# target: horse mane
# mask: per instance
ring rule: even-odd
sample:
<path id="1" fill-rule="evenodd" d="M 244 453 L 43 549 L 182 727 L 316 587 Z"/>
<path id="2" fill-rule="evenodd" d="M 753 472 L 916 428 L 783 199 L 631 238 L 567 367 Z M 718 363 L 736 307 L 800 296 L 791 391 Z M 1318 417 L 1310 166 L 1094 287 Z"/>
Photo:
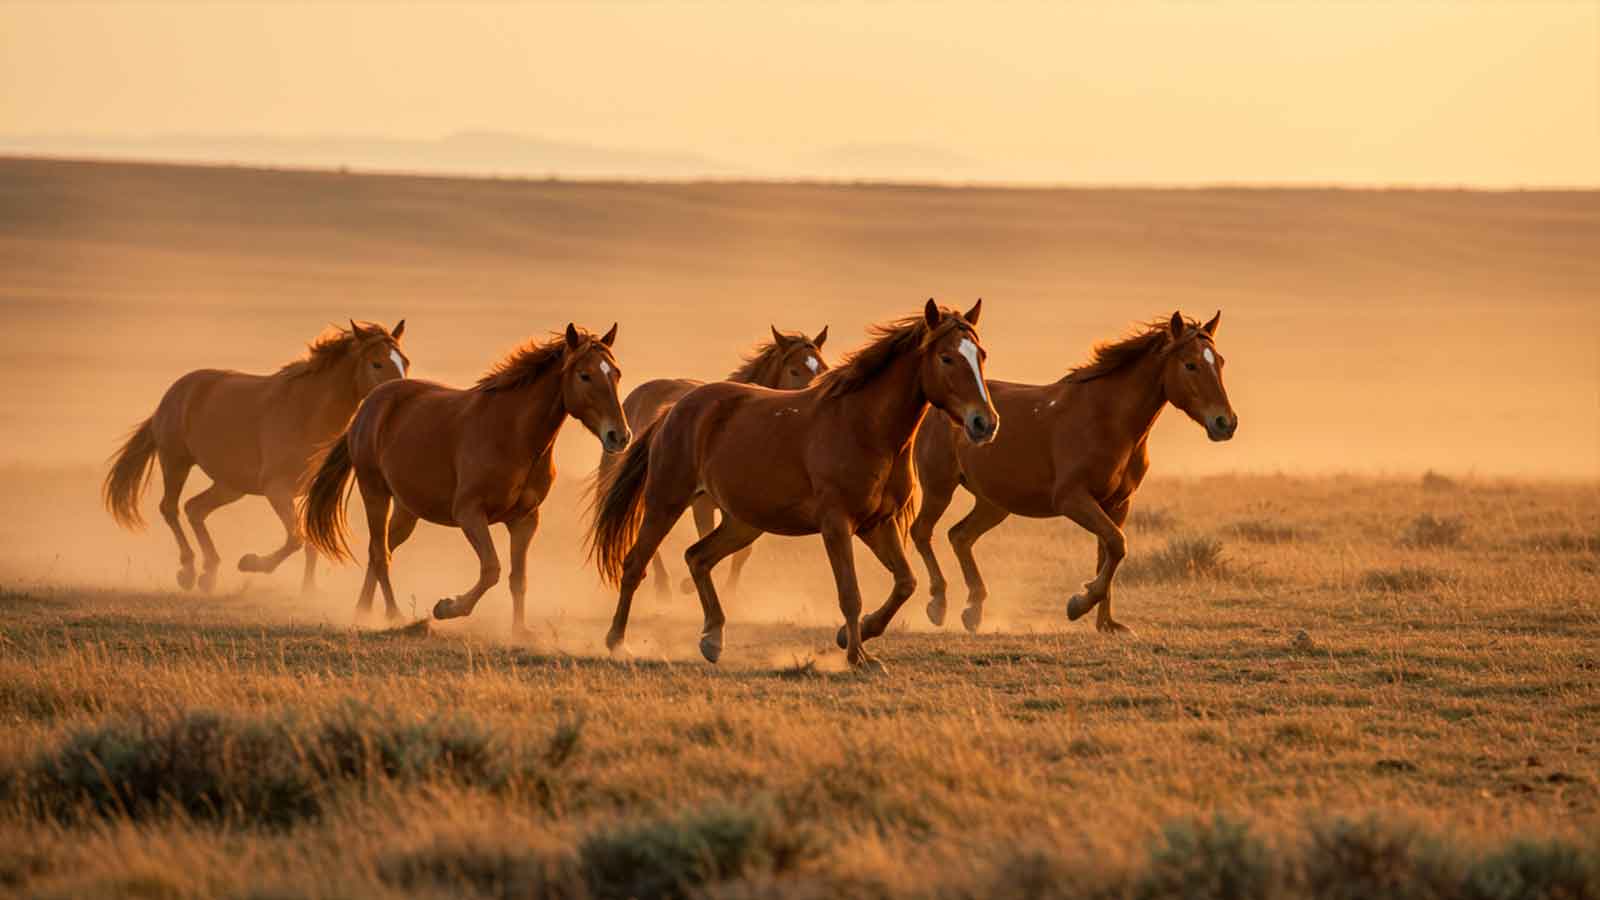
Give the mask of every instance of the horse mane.
<path id="1" fill-rule="evenodd" d="M 741 366 L 727 376 L 726 381 L 751 384 L 762 384 L 775 380 L 773 369 L 782 360 L 786 347 L 773 339 L 759 343 L 741 358 Z M 795 333 L 783 333 L 783 337 L 788 340 L 810 343 L 810 339 L 803 334 Z"/>
<path id="2" fill-rule="evenodd" d="M 872 326 L 869 333 L 874 337 L 873 342 L 845 357 L 839 365 L 823 373 L 813 383 L 825 398 L 836 398 L 863 388 L 877 377 L 902 355 L 918 350 L 951 328 L 962 327 L 965 321 L 959 312 L 941 308 L 945 315 L 938 327 L 930 328 L 922 314 Z"/>
<path id="3" fill-rule="evenodd" d="M 568 360 L 565 334 L 555 333 L 544 341 L 532 339 L 512 351 L 488 370 L 474 385 L 474 390 L 486 392 L 510 391 L 529 386 L 541 378 L 555 365 L 564 364 Z M 579 328 L 580 347 L 595 339 L 592 333 Z"/>
<path id="4" fill-rule="evenodd" d="M 1166 354 L 1179 343 L 1171 340 L 1170 319 L 1159 319 L 1143 324 L 1133 333 L 1119 340 L 1095 344 L 1089 363 L 1069 369 L 1066 380 L 1073 383 L 1081 383 L 1109 375 L 1135 364 L 1153 353 Z M 1199 332 L 1199 322 L 1186 318 L 1185 339 Z"/>
<path id="5" fill-rule="evenodd" d="M 280 367 L 277 374 L 293 378 L 316 374 L 327 370 L 339 362 L 358 342 L 356 335 L 347 327 L 331 326 L 333 330 L 325 332 L 308 344 L 305 355 Z M 362 328 L 370 328 L 384 334 L 382 326 L 372 323 L 362 323 Z"/>

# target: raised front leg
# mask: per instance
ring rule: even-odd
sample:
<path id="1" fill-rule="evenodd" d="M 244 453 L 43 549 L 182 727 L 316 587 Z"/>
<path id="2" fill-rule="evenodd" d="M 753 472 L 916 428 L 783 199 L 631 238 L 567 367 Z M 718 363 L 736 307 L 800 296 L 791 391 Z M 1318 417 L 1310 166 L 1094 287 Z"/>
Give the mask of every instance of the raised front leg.
<path id="1" fill-rule="evenodd" d="M 713 569 L 722 559 L 748 546 L 761 535 L 761 531 L 724 514 L 719 525 L 689 548 L 684 556 L 702 605 L 704 622 L 700 643 L 701 652 L 708 661 L 716 664 L 722 652 L 725 618 L 712 578 Z"/>
<path id="2" fill-rule="evenodd" d="M 1098 604 L 1096 626 L 1099 631 L 1106 633 L 1123 633 L 1132 634 L 1132 629 L 1112 619 L 1112 586 L 1108 584 L 1104 599 Z M 1129 516 L 1131 497 L 1114 506 L 1104 508 L 1108 516 L 1120 530 Z M 1109 558 L 1106 542 L 1100 539 L 1097 543 L 1097 570 L 1105 566 Z"/>
<path id="3" fill-rule="evenodd" d="M 301 548 L 302 544 L 298 521 L 295 515 L 293 484 L 269 486 L 265 496 L 285 531 L 284 543 L 275 551 L 265 557 L 252 553 L 246 554 L 239 559 L 237 566 L 241 572 L 271 573 L 286 559 Z"/>
<path id="4" fill-rule="evenodd" d="M 1060 513 L 1095 535 L 1100 541 L 1098 556 L 1100 560 L 1095 577 L 1084 585 L 1084 593 L 1073 596 L 1068 602 L 1067 611 L 1069 619 L 1076 620 L 1101 603 L 1108 601 L 1112 579 L 1126 552 L 1126 544 L 1123 532 L 1095 499 L 1078 489 L 1058 498 L 1057 505 Z M 1116 631 L 1115 626 L 1103 630 Z"/>
<path id="5" fill-rule="evenodd" d="M 845 647 L 848 661 L 852 666 L 882 668 L 880 664 L 867 654 L 862 644 L 860 615 L 862 606 L 858 580 L 854 564 L 851 523 L 842 515 L 825 516 L 820 530 L 835 578 L 841 612 L 844 618 Z"/>
<path id="6" fill-rule="evenodd" d="M 513 618 L 512 629 L 514 636 L 523 637 L 529 635 L 525 625 L 526 569 L 528 551 L 539 523 L 539 511 L 535 509 L 522 519 L 508 524 L 510 561 L 509 584 L 513 600 Z"/>
<path id="7" fill-rule="evenodd" d="M 465 592 L 455 597 L 442 599 L 434 606 L 434 618 L 441 619 L 469 616 L 485 592 L 499 581 L 501 573 L 500 562 L 489 531 L 487 517 L 480 503 L 471 502 L 460 505 L 454 512 L 454 516 L 467 540 L 477 555 L 480 565 L 479 575 L 474 585 Z"/>
<path id="8" fill-rule="evenodd" d="M 948 483 L 932 483 L 927 479 L 922 480 L 923 495 L 918 513 L 910 528 L 910 536 L 925 565 L 930 582 L 930 593 L 926 611 L 929 621 L 936 626 L 942 626 L 947 612 L 946 590 L 947 583 L 932 543 L 932 537 L 938 521 L 946 511 L 953 497 L 955 486 L 953 479 Z M 917 476 L 922 477 L 920 469 Z"/>
<path id="9" fill-rule="evenodd" d="M 214 482 L 209 488 L 187 501 L 185 511 L 200 548 L 203 564 L 197 582 L 201 589 L 208 592 L 214 588 L 220 558 L 206 526 L 206 518 L 217 509 L 240 499 L 244 493 Z"/>
<path id="10" fill-rule="evenodd" d="M 887 629 L 897 612 L 916 590 L 916 580 L 893 521 L 885 521 L 870 532 L 860 536 L 863 541 L 894 578 L 889 596 L 881 606 L 863 619 L 861 631 L 863 641 L 881 636 Z M 847 636 L 841 627 L 835 638 L 842 648 L 846 646 Z"/>
<path id="11" fill-rule="evenodd" d="M 949 539 L 959 562 L 968 591 L 967 605 L 962 614 L 963 625 L 969 633 L 976 633 L 981 624 L 987 593 L 986 585 L 978 568 L 973 551 L 974 545 L 981 536 L 1009 517 L 1008 511 L 978 496 L 973 509 L 949 531 Z"/>

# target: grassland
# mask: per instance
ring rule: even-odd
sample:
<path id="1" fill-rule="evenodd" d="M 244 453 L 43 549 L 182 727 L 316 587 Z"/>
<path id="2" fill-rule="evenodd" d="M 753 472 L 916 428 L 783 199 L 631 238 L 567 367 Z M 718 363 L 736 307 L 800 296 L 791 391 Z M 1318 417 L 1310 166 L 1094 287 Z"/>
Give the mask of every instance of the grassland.
<path id="1" fill-rule="evenodd" d="M 348 625 L 347 581 L 326 599 L 302 603 L 263 581 L 210 598 L 12 577 L 0 605 L 0 889 L 22 896 L 279 897 L 712 895 L 717 897 L 1332 896 L 1594 897 L 1600 889 L 1600 493 L 1593 485 L 1275 477 L 1155 478 L 1140 497 L 1129 574 L 1116 603 L 1139 638 L 1120 641 L 1065 622 L 1061 606 L 1092 563 L 1092 543 L 1063 523 L 1011 520 L 978 546 L 991 577 L 990 633 L 933 632 L 915 603 L 879 645 L 888 673 L 851 674 L 830 644 L 829 593 L 814 541 L 763 541 L 749 568 L 750 590 L 729 600 L 729 651 L 717 668 L 696 660 L 692 599 L 641 599 L 642 659 L 612 663 L 599 646 L 606 600 L 596 587 L 566 587 L 533 605 L 547 614 L 536 642 L 509 642 L 503 587 L 465 624 L 370 630 Z M 569 549 L 571 521 L 559 519 L 542 540 Z"/>

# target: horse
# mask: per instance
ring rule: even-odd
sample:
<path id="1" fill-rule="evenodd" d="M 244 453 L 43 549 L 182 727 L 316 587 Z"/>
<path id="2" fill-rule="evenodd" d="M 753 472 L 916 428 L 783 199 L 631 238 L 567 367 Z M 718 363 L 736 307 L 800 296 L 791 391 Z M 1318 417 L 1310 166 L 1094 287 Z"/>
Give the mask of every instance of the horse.
<path id="1" fill-rule="evenodd" d="M 349 328 L 326 333 L 310 344 L 306 355 L 267 376 L 215 369 L 194 370 L 175 381 L 164 394 L 153 415 L 139 424 L 112 458 L 102 486 L 102 502 L 119 525 L 130 530 L 143 529 L 138 503 L 158 460 L 164 485 L 159 511 L 176 539 L 181 564 L 176 577 L 181 588 L 213 589 L 220 558 L 204 521 L 212 512 L 249 494 L 265 496 L 286 531 L 283 546 L 269 555 L 246 554 L 237 562 L 240 572 L 270 572 L 303 546 L 295 518 L 294 501 L 316 452 L 346 426 L 361 400 L 380 383 L 404 378 L 411 362 L 398 345 L 406 327 L 403 319 L 388 331 L 380 324 L 350 321 Z M 203 568 L 196 578 L 193 550 L 178 520 L 179 500 L 188 475 L 196 464 L 213 480 L 211 486 L 183 505 L 203 557 Z M 307 549 L 301 590 L 308 593 L 315 589 L 315 553 Z"/>
<path id="2" fill-rule="evenodd" d="M 1097 345 L 1090 363 L 1071 369 L 1061 380 L 1047 386 L 989 381 L 989 390 L 1008 427 L 1000 439 L 980 445 L 962 440 L 948 428 L 922 428 L 915 445 L 915 461 L 924 501 L 909 531 L 931 579 L 927 617 L 937 626 L 944 622 L 946 581 L 932 547 L 932 532 L 960 484 L 975 496 L 974 509 L 948 532 L 970 594 L 961 620 L 968 631 L 978 630 L 987 590 L 972 552 L 978 538 L 1013 514 L 1039 518 L 1066 517 L 1098 538 L 1097 573 L 1067 604 L 1067 616 L 1074 621 L 1098 606 L 1097 630 L 1108 633 L 1131 632 L 1112 617 L 1111 582 L 1126 553 L 1125 525 L 1133 495 L 1149 469 L 1148 436 L 1158 416 L 1169 402 L 1205 428 L 1212 442 L 1232 439 L 1239 423 L 1222 383 L 1224 360 L 1214 343 L 1221 312 L 1202 325 L 1175 312 L 1170 320 L 1153 322 L 1121 341 Z"/>
<path id="3" fill-rule="evenodd" d="M 725 617 L 710 575 L 716 563 L 768 532 L 786 535 L 821 534 L 835 579 L 844 624 L 836 638 L 853 667 L 880 667 L 861 642 L 881 634 L 916 586 L 902 544 L 913 501 L 912 440 L 930 404 L 961 424 L 969 439 L 979 444 L 992 440 L 1000 423 L 982 377 L 984 353 L 976 331 L 982 300 L 965 314 L 939 307 L 930 298 L 921 314 L 874 328 L 873 341 L 801 391 L 785 392 L 725 381 L 692 390 L 647 429 L 595 492 L 587 544 L 603 579 L 621 590 L 606 644 L 613 654 L 626 656 L 625 633 L 633 596 L 662 539 L 700 493 L 707 494 L 723 512 L 719 525 L 684 553 L 705 614 L 699 650 L 713 664 L 721 657 Z M 851 537 L 858 536 L 895 578 L 888 600 L 863 621 Z"/>
<path id="4" fill-rule="evenodd" d="M 829 368 L 820 352 L 829 332 L 826 326 L 812 339 L 798 333 L 785 334 L 771 325 L 772 341 L 757 345 L 725 380 L 781 390 L 795 390 L 807 387 L 815 377 Z M 623 401 L 623 408 L 631 427 L 642 428 L 664 415 L 671 405 L 704 382 L 691 379 L 657 379 L 642 383 L 631 391 Z M 707 495 L 700 495 L 690 504 L 698 537 L 704 537 L 715 525 L 716 506 Z M 728 584 L 728 591 L 736 589 L 743 567 L 752 551 L 746 547 L 733 556 Z M 651 559 L 657 593 L 664 596 L 668 591 L 668 573 L 659 553 Z M 618 457 L 609 453 L 601 458 L 598 477 L 603 478 L 615 467 Z M 692 580 L 686 579 L 682 587 L 685 593 L 694 592 Z"/>
<path id="5" fill-rule="evenodd" d="M 369 532 L 367 569 L 356 609 L 358 618 L 371 614 L 376 586 L 382 589 L 389 619 L 400 618 L 390 578 L 390 555 L 411 535 L 419 519 L 461 529 L 479 559 L 478 579 L 465 593 L 438 601 L 431 613 L 439 620 L 470 615 L 483 594 L 499 580 L 501 568 L 488 526 L 504 523 L 510 536 L 510 573 L 514 633 L 525 634 L 526 556 L 539 522 L 539 509 L 554 480 L 553 444 L 568 415 L 598 437 L 607 453 L 625 449 L 631 435 L 616 392 L 621 373 L 612 351 L 618 326 L 598 337 L 569 323 L 563 334 L 517 347 L 465 391 L 415 379 L 381 386 L 369 395 L 343 434 L 332 443 L 312 479 L 299 511 L 307 542 L 334 560 L 349 560 L 345 501 L 352 476 L 363 500 Z"/>

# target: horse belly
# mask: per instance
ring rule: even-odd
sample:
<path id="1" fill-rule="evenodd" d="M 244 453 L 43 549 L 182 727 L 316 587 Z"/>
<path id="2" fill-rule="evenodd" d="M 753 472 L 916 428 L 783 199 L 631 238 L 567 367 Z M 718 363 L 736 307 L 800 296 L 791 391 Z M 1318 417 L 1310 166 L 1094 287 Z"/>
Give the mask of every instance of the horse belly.
<path id="1" fill-rule="evenodd" d="M 225 372 L 194 373 L 180 381 L 163 401 L 158 413 L 166 430 L 176 432 L 190 457 L 212 480 L 229 488 L 249 494 L 260 493 L 262 461 L 260 442 L 261 424 L 265 411 L 265 392 L 257 377 Z"/>

